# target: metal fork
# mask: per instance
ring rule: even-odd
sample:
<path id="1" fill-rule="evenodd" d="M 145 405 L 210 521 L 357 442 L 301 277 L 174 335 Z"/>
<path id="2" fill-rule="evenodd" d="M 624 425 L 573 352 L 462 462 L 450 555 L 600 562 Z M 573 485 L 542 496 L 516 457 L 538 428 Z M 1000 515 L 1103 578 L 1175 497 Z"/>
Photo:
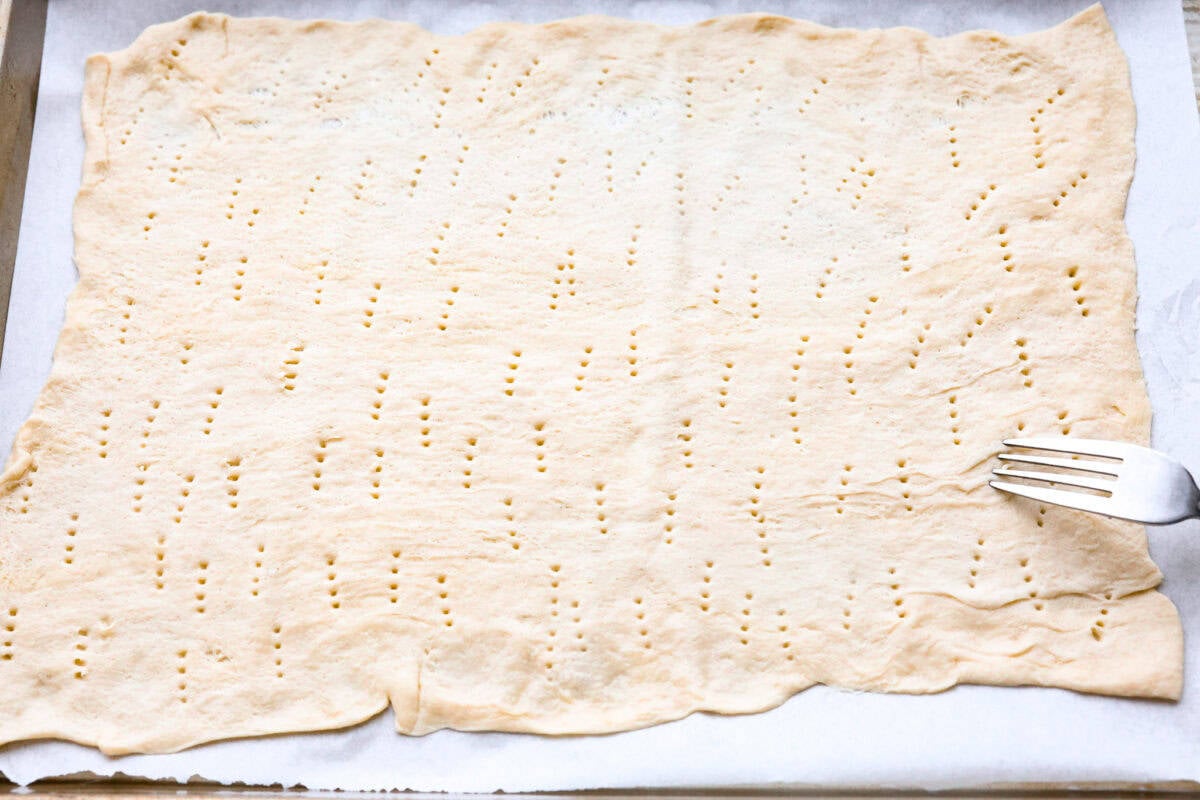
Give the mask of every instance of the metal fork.
<path id="1" fill-rule="evenodd" d="M 1169 524 L 1200 515 L 1200 491 L 1194 478 L 1184 466 L 1168 456 L 1147 448 L 1115 441 L 1053 437 L 1003 440 L 1005 447 L 1095 457 L 1091 459 L 1064 458 L 1018 453 L 998 453 L 1001 461 L 1067 470 L 1072 472 L 1014 469 L 1006 464 L 992 472 L 997 478 L 1022 480 L 1095 491 L 1099 494 L 998 480 L 988 482 L 996 489 L 1043 502 L 1149 524 Z"/>

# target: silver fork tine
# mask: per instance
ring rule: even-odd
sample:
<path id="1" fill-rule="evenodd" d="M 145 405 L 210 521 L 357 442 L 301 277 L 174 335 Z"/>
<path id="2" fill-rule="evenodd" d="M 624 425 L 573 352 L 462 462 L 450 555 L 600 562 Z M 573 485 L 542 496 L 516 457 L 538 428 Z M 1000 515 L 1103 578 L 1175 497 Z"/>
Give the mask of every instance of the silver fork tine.
<path id="1" fill-rule="evenodd" d="M 1036 438 L 1008 439 L 1003 441 L 1004 446 L 1031 449 L 1048 450 L 1057 452 L 1081 454 L 1112 458 L 1122 458 L 1127 446 L 1120 442 L 1087 439 L 1040 437 Z"/>
<path id="2" fill-rule="evenodd" d="M 995 476 L 1003 478 L 1017 478 L 1104 491 L 1111 493 L 1116 485 L 1116 481 L 1109 479 L 1087 477 L 1080 475 L 1021 470 L 1003 469 L 992 470 Z"/>
<path id="3" fill-rule="evenodd" d="M 996 489 L 1046 503 L 1149 524 L 1169 524 L 1200 515 L 1200 486 L 1184 465 L 1160 452 L 1129 443 L 1050 436 L 1004 440 L 1004 444 L 1009 447 L 1116 459 L 1111 462 L 1047 457 L 1041 454 L 1000 453 L 1001 467 L 992 472 L 997 479 L 988 482 Z M 1013 462 L 1067 470 L 1059 471 L 1011 469 Z M 1104 492 L 1104 496 L 1049 486 L 1076 487 Z M 1021 479 L 1021 483 L 1009 482 L 1006 478 Z M 1023 481 L 1038 481 L 1036 486 Z"/>
<path id="4" fill-rule="evenodd" d="M 1040 456 L 1019 454 L 999 453 L 998 458 L 1003 461 L 1020 462 L 1055 467 L 1060 467 L 1095 473 L 1113 475 L 1118 475 L 1117 464 L 1109 462 L 1053 458 Z"/>
<path id="5" fill-rule="evenodd" d="M 1038 501 L 1111 516 L 1112 510 L 1109 498 L 1090 495 L 1076 492 L 1030 486 L 1003 481 L 990 481 L 989 485 L 997 489 Z"/>

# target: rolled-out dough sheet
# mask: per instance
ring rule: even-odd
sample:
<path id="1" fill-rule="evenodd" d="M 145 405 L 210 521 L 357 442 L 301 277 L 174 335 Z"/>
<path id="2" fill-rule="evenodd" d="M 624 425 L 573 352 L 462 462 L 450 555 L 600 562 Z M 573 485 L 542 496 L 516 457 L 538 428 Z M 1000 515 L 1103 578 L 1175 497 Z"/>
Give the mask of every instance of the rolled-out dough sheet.
<path id="1" fill-rule="evenodd" d="M 63 737 L 115 752 L 172 750 L 216 738 L 348 726 L 392 704 L 399 730 L 475 729 L 570 733 L 622 730 L 705 710 L 742 713 L 767 708 L 815 682 L 880 691 L 933 692 L 960 682 L 1044 685 L 1169 699 L 1181 689 L 1181 632 L 1139 528 L 1002 496 L 984 484 L 999 439 L 1022 431 L 1145 440 L 1149 416 L 1133 339 L 1134 271 L 1121 217 L 1132 166 L 1133 115 L 1124 60 L 1098 7 L 1046 32 L 1011 38 L 976 32 L 939 40 L 911 30 L 844 32 L 775 17 L 738 16 L 677 30 L 594 17 L 541 26 L 490 25 L 466 37 L 436 37 L 405 23 L 299 23 L 199 15 L 149 30 L 128 50 L 89 61 L 84 113 L 88 150 L 76 221 L 79 275 L 50 379 L 3 475 L 0 667 L 10 700 L 0 712 L 0 739 Z"/>

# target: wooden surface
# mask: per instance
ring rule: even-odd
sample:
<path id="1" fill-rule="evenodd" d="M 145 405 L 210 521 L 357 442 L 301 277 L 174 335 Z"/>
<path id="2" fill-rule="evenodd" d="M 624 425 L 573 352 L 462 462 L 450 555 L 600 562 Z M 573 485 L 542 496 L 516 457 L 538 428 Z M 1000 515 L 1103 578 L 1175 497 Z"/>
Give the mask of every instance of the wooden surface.
<path id="1" fill-rule="evenodd" d="M 44 0 L 0 0 L 0 349 L 3 343 L 24 191 L 36 100 L 47 4 Z"/>

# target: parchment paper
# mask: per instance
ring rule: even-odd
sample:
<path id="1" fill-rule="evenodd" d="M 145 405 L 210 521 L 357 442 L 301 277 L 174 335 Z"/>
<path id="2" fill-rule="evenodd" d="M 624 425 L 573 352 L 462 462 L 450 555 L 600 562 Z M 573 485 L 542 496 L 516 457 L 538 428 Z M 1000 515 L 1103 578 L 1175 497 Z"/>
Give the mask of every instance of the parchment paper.
<path id="1" fill-rule="evenodd" d="M 307 787 L 311 789 L 513 791 L 632 787 L 720 787 L 760 785 L 946 788 L 1013 782 L 1059 783 L 1200 780 L 1200 522 L 1150 530 L 1151 553 L 1167 577 L 1162 588 L 1179 607 L 1187 634 L 1184 699 L 1175 704 L 1079 695 L 1060 690 L 965 687 L 927 697 L 858 694 L 815 687 L 768 713 L 733 718 L 702 715 L 640 731 L 600 737 L 543 738 L 521 735 L 441 732 L 417 739 L 394 734 L 389 713 L 348 731 L 217 743 L 174 755 L 110 758 L 71 743 L 41 742 L 0 748 L 0 772 L 17 783 L 80 772 Z M 1138 116 L 1138 164 L 1126 215 L 1139 266 L 1138 341 L 1155 413 L 1154 444 L 1198 469 L 1200 458 L 1200 136 L 1179 0 L 1109 0 L 1104 4 L 1131 65 Z M 6 338 L 0 366 L 0 447 L 6 454 L 46 377 L 75 270 L 71 258 L 71 209 L 83 158 L 79 111 L 84 59 L 90 52 L 123 48 L 146 26 L 196 11 L 198 0 L 111 3 L 57 0 L 50 5 L 34 139 Z M 684 23 L 741 11 L 773 11 L 829 24 L 868 27 L 910 25 L 944 35 L 979 26 L 1017 34 L 1055 24 L 1086 6 L 1089 0 L 984 2 L 837 2 L 833 0 L 662 2 L 442 2 L 211 0 L 206 9 L 237 14 L 356 19 L 374 16 L 410 20 L 440 33 L 462 33 L 491 20 L 539 21 L 596 12 L 667 23 Z"/>

